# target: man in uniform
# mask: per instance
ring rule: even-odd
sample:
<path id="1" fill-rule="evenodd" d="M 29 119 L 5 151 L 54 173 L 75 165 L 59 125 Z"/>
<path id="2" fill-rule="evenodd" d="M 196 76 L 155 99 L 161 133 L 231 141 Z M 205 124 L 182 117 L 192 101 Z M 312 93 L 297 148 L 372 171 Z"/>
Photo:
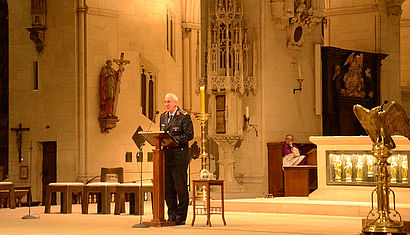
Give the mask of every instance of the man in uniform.
<path id="1" fill-rule="evenodd" d="M 160 129 L 163 131 L 167 131 L 173 138 L 177 142 L 178 146 L 174 147 L 164 147 L 165 153 L 165 198 L 168 209 L 168 221 L 175 221 L 176 225 L 184 225 L 187 215 L 189 199 L 189 195 L 187 185 L 187 169 L 189 162 L 189 155 L 188 142 L 193 139 L 194 135 L 193 126 L 190 115 L 186 112 L 182 110 L 177 106 L 178 98 L 174 93 L 167 93 L 164 98 L 164 106 L 166 110 L 160 117 Z"/>

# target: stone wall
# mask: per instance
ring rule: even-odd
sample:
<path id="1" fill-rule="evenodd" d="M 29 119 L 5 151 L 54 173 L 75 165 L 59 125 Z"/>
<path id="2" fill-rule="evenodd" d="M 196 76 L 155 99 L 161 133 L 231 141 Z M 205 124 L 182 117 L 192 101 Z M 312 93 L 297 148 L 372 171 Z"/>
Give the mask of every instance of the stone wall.
<path id="1" fill-rule="evenodd" d="M 73 0 L 69 1 L 47 0 L 47 19 L 46 46 L 41 57 L 37 54 L 28 32 L 25 28 L 31 26 L 30 2 L 19 0 L 9 2 L 10 36 L 10 127 L 16 127 L 19 123 L 31 128 L 30 132 L 23 133 L 23 162 L 19 164 L 17 158 L 16 138 L 14 134 L 9 134 L 10 150 L 10 170 L 9 178 L 18 185 L 27 185 L 28 181 L 19 179 L 19 165 L 28 165 L 29 145 L 33 144 L 33 195 L 35 200 L 41 200 L 42 141 L 57 141 L 57 181 L 83 181 L 99 175 L 101 167 L 125 167 L 125 181 L 134 181 L 138 179 L 139 167 L 136 163 L 137 148 L 131 138 L 139 124 L 146 131 L 151 121 L 141 113 L 140 91 L 141 75 L 141 64 L 149 65 L 157 76 L 155 96 L 157 110 L 163 111 L 162 98 L 168 92 L 176 93 L 180 98 L 180 106 L 183 106 L 181 7 L 180 1 L 174 0 L 165 1 L 153 0 L 136 1 L 120 0 L 111 1 L 85 0 L 87 8 L 81 9 L 81 1 Z M 112 129 L 109 134 L 101 134 L 98 121 L 99 111 L 99 75 L 102 67 L 107 59 L 119 58 L 121 52 L 125 52 L 125 59 L 132 61 L 125 68 L 121 81 L 121 88 L 118 102 L 117 115 L 120 120 L 116 128 Z M 172 57 L 166 47 L 167 11 L 171 11 L 175 16 L 175 55 Z M 40 86 L 38 91 L 33 91 L 33 60 L 38 60 L 40 67 Z M 144 178 L 152 179 L 152 163 L 147 161 L 147 153 L 153 148 L 148 144 L 144 149 Z M 191 106 L 193 112 L 199 111 L 199 97 L 193 89 Z M 132 152 L 133 161 L 129 163 L 125 162 L 125 152 Z M 159 114 L 150 130 L 158 130 Z M 199 136 L 199 125 L 195 122 L 196 136 Z M 81 18 L 82 10 L 86 10 L 85 17 Z"/>

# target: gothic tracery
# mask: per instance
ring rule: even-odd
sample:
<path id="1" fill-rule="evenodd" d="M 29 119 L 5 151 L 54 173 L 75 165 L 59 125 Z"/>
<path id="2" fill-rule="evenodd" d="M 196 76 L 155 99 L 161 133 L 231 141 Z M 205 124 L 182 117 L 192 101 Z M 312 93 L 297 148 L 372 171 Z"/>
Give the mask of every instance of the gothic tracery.
<path id="1" fill-rule="evenodd" d="M 207 54 L 206 69 L 207 75 L 208 91 L 217 91 L 238 92 L 242 94 L 255 94 L 255 79 L 252 64 L 254 61 L 251 55 L 247 38 L 247 33 L 243 25 L 243 13 L 239 4 L 234 0 L 218 0 L 215 7 L 215 13 L 209 17 L 209 22 L 207 42 Z"/>

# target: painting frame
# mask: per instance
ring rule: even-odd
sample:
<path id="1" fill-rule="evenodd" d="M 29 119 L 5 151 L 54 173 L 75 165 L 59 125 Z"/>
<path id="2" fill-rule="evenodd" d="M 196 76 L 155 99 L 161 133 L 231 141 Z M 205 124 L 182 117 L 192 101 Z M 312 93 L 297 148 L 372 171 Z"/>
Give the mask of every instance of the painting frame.
<path id="1" fill-rule="evenodd" d="M 20 166 L 20 179 L 23 180 L 28 180 L 29 176 L 29 170 L 28 166 Z"/>

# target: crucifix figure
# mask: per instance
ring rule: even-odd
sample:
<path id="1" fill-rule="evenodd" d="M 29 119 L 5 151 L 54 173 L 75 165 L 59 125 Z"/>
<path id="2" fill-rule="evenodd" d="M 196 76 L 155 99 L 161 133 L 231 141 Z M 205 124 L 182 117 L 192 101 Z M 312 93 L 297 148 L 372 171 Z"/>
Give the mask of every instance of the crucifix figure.
<path id="1" fill-rule="evenodd" d="M 294 67 L 297 63 L 292 57 L 292 60 L 290 61 L 292 68 L 293 70 L 294 68 Z"/>
<path id="2" fill-rule="evenodd" d="M 22 160 L 22 132 L 24 131 L 28 131 L 31 129 L 29 128 L 23 128 L 21 123 L 19 123 L 19 127 L 17 128 L 11 128 L 11 131 L 15 131 L 17 135 L 17 144 L 19 156 L 19 162 L 23 161 Z"/>
<path id="3" fill-rule="evenodd" d="M 121 54 L 120 59 L 113 59 L 114 63 L 115 63 L 119 66 L 118 71 L 118 85 L 116 86 L 114 102 L 114 108 L 113 112 L 114 116 L 116 114 L 116 110 L 118 101 L 118 98 L 120 90 L 120 84 L 121 80 L 120 80 L 122 73 L 125 69 L 124 66 L 130 63 L 130 61 L 124 59 L 124 52 L 121 52 Z"/>

